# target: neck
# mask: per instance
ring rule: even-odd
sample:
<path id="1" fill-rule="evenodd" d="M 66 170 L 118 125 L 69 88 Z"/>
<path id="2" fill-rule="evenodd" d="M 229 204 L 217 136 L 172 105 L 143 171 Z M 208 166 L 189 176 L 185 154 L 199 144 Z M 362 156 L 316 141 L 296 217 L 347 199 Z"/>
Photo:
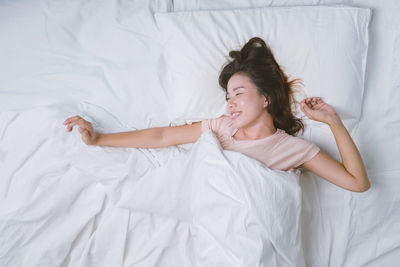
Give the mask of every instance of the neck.
<path id="1" fill-rule="evenodd" d="M 277 130 L 273 124 L 273 120 L 270 114 L 268 113 L 263 113 L 261 116 L 249 125 L 243 127 L 238 130 L 242 132 L 241 133 L 244 138 L 252 140 L 265 138 L 269 136 L 274 134 Z"/>

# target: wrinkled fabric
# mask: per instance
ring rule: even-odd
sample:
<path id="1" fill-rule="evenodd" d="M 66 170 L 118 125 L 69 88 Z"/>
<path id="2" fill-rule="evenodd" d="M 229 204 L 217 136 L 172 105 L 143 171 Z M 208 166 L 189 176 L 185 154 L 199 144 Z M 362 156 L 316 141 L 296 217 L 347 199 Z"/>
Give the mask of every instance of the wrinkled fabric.
<path id="1" fill-rule="evenodd" d="M 152 162 L 147 149 L 98 147 L 85 145 L 80 139 L 80 135 L 76 128 L 71 132 L 66 132 L 61 120 L 66 114 L 80 111 L 73 105 L 53 105 L 47 107 L 27 110 L 20 112 L 1 113 L 0 120 L 2 129 L 6 129 L 1 145 L 4 156 L 2 163 L 0 218 L 0 266 L 216 266 L 305 266 L 301 238 L 301 190 L 299 184 L 299 173 L 271 170 L 258 161 L 238 152 L 221 150 L 215 135 L 210 131 L 205 131 L 189 150 L 180 152 L 171 148 L 162 152 L 152 151 L 157 158 L 170 157 L 157 165 Z M 104 129 L 124 129 L 101 109 L 86 105 L 80 107 L 82 116 Z M 102 116 L 102 124 L 97 124 L 92 113 Z M 32 131 L 23 140 L 24 132 L 20 132 L 24 127 Z"/>
<path id="2" fill-rule="evenodd" d="M 202 131 L 210 130 L 214 132 L 218 139 L 223 149 L 240 152 L 248 156 L 256 159 L 263 163 L 270 168 L 285 171 L 293 171 L 305 162 L 313 158 L 320 150 L 320 148 L 314 144 L 297 136 L 292 136 L 288 134 L 283 130 L 278 128 L 275 133 L 267 137 L 255 140 L 235 140 L 234 135 L 238 129 L 233 127 L 232 120 L 229 116 L 224 115 L 218 118 L 206 119 L 202 121 Z"/>

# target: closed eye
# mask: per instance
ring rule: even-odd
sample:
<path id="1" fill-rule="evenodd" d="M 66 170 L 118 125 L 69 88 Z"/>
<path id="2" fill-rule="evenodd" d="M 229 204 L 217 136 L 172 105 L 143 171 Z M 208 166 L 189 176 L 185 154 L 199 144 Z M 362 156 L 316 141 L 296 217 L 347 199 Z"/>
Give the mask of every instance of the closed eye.
<path id="1" fill-rule="evenodd" d="M 237 93 L 235 96 L 242 94 L 244 93 Z M 226 102 L 227 101 L 231 98 L 226 98 Z"/>

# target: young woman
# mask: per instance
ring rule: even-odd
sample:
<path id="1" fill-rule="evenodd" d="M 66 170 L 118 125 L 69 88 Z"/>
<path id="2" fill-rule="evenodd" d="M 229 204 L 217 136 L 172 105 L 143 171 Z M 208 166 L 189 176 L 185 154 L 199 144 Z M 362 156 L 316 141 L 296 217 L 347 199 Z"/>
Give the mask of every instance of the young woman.
<path id="1" fill-rule="evenodd" d="M 295 135 L 300 131 L 304 131 L 304 126 L 301 120 L 293 115 L 292 106 L 295 101 L 293 97 L 293 85 L 300 80 L 289 81 L 275 60 L 271 50 L 261 38 L 255 37 L 249 40 L 240 51 L 232 51 L 228 54 L 233 59 L 223 67 L 219 77 L 219 84 L 226 93 L 227 109 L 228 115 L 223 115 L 219 118 L 209 119 L 187 125 L 168 127 L 158 127 L 134 131 L 104 134 L 95 132 L 91 123 L 78 116 L 71 117 L 65 120 L 64 125 L 67 125 L 67 131 L 72 131 L 73 125 L 79 125 L 79 131 L 84 142 L 89 145 L 143 148 L 156 148 L 196 142 L 203 132 L 209 129 L 213 131 L 224 149 L 241 152 L 262 162 L 270 168 L 287 171 L 302 167 L 308 169 L 330 182 L 345 189 L 356 192 L 364 192 L 370 188 L 370 183 L 360 154 L 352 139 L 335 110 L 321 99 L 317 97 L 307 98 L 301 101 L 300 108 L 308 118 L 328 124 L 334 135 L 343 163 L 338 162 L 315 145 Z"/>

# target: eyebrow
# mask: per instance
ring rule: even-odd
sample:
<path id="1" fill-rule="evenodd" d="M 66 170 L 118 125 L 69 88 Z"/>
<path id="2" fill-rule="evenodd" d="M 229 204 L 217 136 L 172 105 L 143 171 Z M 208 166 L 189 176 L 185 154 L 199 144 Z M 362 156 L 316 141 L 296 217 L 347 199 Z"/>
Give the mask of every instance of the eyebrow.
<path id="1" fill-rule="evenodd" d="M 232 89 L 232 91 L 234 91 L 240 88 L 245 88 L 243 86 L 239 86 L 237 87 Z M 226 96 L 226 98 L 229 94 L 227 90 Z"/>

